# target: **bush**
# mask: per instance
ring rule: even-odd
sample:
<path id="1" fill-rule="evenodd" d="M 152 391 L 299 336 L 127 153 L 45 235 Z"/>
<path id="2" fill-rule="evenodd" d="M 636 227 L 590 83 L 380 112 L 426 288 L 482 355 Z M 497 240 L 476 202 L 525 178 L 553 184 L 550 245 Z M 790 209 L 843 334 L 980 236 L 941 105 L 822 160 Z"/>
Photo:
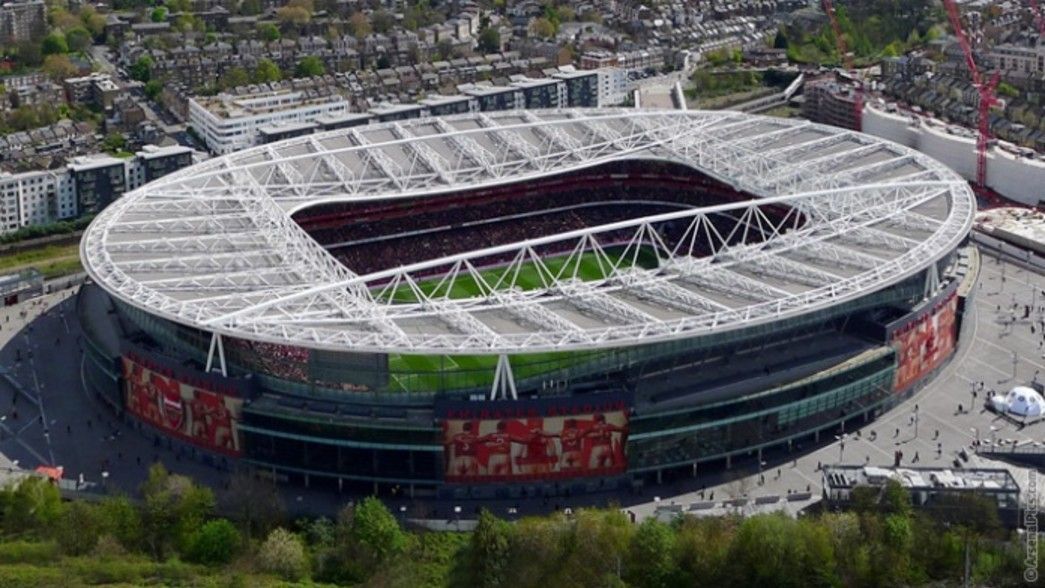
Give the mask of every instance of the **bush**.
<path id="1" fill-rule="evenodd" d="M 277 575 L 288 581 L 298 581 L 307 575 L 307 558 L 304 546 L 297 536 L 282 528 L 277 528 L 271 532 L 259 550 L 257 558 L 259 567 L 265 572 Z"/>
<path id="2" fill-rule="evenodd" d="M 7 542 L 0 542 L 0 566 L 23 563 L 37 565 L 45 565 L 53 561 L 58 555 L 58 546 L 53 542 L 11 541 Z"/>
<path id="3" fill-rule="evenodd" d="M 224 564 L 230 561 L 240 546 L 240 536 L 237 530 L 227 519 L 217 519 L 206 523 L 193 533 L 189 541 L 189 548 L 186 554 L 186 559 L 193 562 L 211 565 Z"/>

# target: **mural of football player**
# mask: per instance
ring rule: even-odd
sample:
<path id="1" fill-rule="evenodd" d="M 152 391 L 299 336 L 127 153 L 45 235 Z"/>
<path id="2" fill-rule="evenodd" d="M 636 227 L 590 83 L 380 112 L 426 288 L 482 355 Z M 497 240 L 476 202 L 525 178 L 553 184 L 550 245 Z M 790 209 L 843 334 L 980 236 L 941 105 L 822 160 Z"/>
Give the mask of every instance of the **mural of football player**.
<path id="1" fill-rule="evenodd" d="M 450 452 L 451 476 L 476 476 L 479 472 L 479 463 L 477 457 L 477 452 L 479 444 L 478 437 L 473 430 L 473 422 L 467 421 L 462 424 L 462 431 L 454 435 L 449 444 Z"/>
<path id="2" fill-rule="evenodd" d="M 597 412 L 594 416 L 594 424 L 585 434 L 592 442 L 588 465 L 590 469 L 614 468 L 616 460 L 613 448 L 613 437 L 614 433 L 624 434 L 626 429 L 606 422 L 605 415 Z"/>

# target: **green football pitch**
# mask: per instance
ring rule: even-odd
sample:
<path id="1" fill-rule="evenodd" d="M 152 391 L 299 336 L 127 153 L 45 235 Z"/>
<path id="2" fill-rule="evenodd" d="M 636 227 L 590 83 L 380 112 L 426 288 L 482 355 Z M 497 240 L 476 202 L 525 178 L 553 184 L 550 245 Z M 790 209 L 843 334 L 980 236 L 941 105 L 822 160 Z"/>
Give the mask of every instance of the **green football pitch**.
<path id="1" fill-rule="evenodd" d="M 497 359 L 497 355 L 407 355 L 389 354 L 390 390 L 406 392 L 423 392 L 451 389 L 484 388 L 492 385 Z M 541 261 L 550 273 L 554 275 L 560 272 L 587 281 L 602 279 L 608 274 L 610 264 L 614 264 L 627 253 L 623 248 L 607 249 L 605 257 L 590 253 L 572 257 L 567 255 L 546 258 Z M 516 381 L 555 371 L 593 359 L 602 352 L 547 352 L 509 356 Z M 434 277 L 417 283 L 418 288 L 428 296 L 447 297 L 457 299 L 481 296 L 484 289 L 474 277 L 462 272 L 451 282 L 440 277 Z M 542 288 L 541 269 L 531 262 L 511 270 L 506 267 L 489 268 L 478 272 L 488 286 L 493 286 L 503 279 L 505 284 L 509 281 L 505 275 L 509 271 L 517 271 L 516 286 L 525 290 Z M 390 294 L 395 303 L 417 302 L 417 296 L 409 285 L 403 284 Z M 636 259 L 636 266 L 647 268 L 657 267 L 657 260 L 652 251 L 641 250 Z"/>

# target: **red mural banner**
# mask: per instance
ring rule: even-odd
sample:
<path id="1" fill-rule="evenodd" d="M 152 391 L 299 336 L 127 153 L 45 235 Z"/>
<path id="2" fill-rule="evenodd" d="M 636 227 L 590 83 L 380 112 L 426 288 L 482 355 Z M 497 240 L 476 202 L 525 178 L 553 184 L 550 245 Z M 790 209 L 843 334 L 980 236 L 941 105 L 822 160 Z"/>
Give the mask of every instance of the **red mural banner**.
<path id="1" fill-rule="evenodd" d="M 240 456 L 241 448 L 237 427 L 242 405 L 242 399 L 180 381 L 168 375 L 162 374 L 125 356 L 122 360 L 124 377 L 126 382 L 126 409 L 143 421 L 173 436 L 207 450 L 234 456 Z"/>
<path id="2" fill-rule="evenodd" d="M 628 429 L 628 412 L 624 407 L 614 410 L 557 416 L 527 416 L 493 419 L 469 418 L 447 419 L 443 421 L 443 440 L 446 466 L 445 479 L 449 482 L 502 482 L 614 475 L 623 473 L 627 466 L 625 451 Z"/>
<path id="3" fill-rule="evenodd" d="M 916 319 L 893 333 L 891 343 L 898 355 L 898 365 L 893 385 L 893 391 L 902 391 L 942 364 L 954 352 L 957 336 L 956 320 L 957 304 L 957 295 L 954 294 L 937 304 L 931 311 Z"/>

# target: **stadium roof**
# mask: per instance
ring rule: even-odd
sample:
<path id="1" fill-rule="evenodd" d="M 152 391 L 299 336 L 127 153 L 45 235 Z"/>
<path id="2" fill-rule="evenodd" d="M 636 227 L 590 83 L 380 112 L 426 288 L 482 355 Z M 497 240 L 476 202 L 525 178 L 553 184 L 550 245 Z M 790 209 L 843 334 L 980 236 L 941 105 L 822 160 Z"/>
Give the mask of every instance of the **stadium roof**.
<path id="1" fill-rule="evenodd" d="M 182 170 L 125 195 L 98 215 L 82 239 L 81 254 L 90 277 L 118 299 L 154 314 L 213 333 L 242 338 L 336 350 L 469 354 L 604 348 L 690 337 L 765 323 L 837 305 L 914 276 L 953 250 L 970 230 L 976 202 L 966 182 L 945 166 L 915 151 L 870 136 L 817 124 L 730 112 L 611 110 L 548 111 L 477 114 L 365 126 L 296 138 L 227 155 Z M 342 265 L 290 218 L 294 212 L 317 204 L 422 196 L 518 182 L 635 157 L 682 162 L 757 198 L 751 200 L 661 214 L 455 255 L 361 276 Z M 583 282 L 567 269 L 549 270 L 534 250 L 557 241 L 563 249 L 604 255 L 600 238 L 626 229 L 634 234 L 629 247 L 656 251 L 660 267 L 646 270 L 602 256 L 609 269 L 606 278 Z M 539 268 L 543 287 L 528 290 L 515 285 L 512 270 L 494 284 L 472 262 L 494 254 Z M 434 268 L 451 268 L 444 280 L 470 279 L 482 285 L 482 295 L 466 298 L 426 294 L 416 283 Z M 688 223 L 687 239 L 670 249 L 652 227 L 668 218 Z M 758 238 L 742 240 L 719 234 L 710 219 L 727 213 Z M 391 292 L 400 287 L 415 291 L 416 302 L 393 304 Z M 697 242 L 714 253 L 703 258 L 690 255 Z"/>

